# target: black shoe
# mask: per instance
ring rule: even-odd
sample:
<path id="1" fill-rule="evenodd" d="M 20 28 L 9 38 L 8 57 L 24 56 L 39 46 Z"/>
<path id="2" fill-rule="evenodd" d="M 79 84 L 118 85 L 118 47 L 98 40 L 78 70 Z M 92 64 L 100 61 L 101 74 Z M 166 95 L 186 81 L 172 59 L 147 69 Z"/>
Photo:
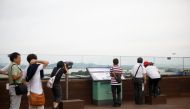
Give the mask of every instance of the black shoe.
<path id="1" fill-rule="evenodd" d="M 117 106 L 120 107 L 121 107 L 121 103 L 118 103 Z"/>
<path id="2" fill-rule="evenodd" d="M 117 107 L 117 104 L 114 104 L 111 106 L 116 107 Z"/>
<path id="3" fill-rule="evenodd" d="M 142 103 L 137 102 L 137 103 L 134 104 L 138 105 L 142 105 L 144 103 Z"/>

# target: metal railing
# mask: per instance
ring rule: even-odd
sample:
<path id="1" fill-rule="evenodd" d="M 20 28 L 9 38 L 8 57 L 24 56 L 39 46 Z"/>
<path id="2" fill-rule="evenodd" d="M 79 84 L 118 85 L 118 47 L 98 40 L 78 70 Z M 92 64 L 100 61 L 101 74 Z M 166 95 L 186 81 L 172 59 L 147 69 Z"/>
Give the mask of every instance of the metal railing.
<path id="1" fill-rule="evenodd" d="M 86 72 L 86 68 L 89 67 L 108 67 L 112 66 L 112 62 L 113 58 L 118 58 L 120 62 L 120 65 L 123 69 L 126 74 L 128 74 L 132 68 L 133 65 L 136 64 L 137 60 L 138 57 L 136 56 L 92 56 L 85 55 L 87 56 L 73 55 L 55 55 L 39 54 L 38 57 L 40 59 L 44 59 L 49 61 L 50 63 L 48 67 L 45 71 L 47 75 L 50 74 L 53 68 L 54 67 L 55 67 L 57 62 L 61 60 L 66 61 L 72 61 L 74 62 L 73 69 L 70 70 L 71 75 L 69 76 L 72 77 L 85 77 L 85 76 L 89 77 L 88 73 Z M 144 60 L 145 61 L 153 62 L 159 69 L 160 70 L 162 75 L 172 75 L 181 76 L 190 75 L 190 57 L 150 57 L 146 56 L 148 57 L 142 57 Z M 9 59 L 6 54 L 0 54 L 0 69 L 9 63 Z M 21 64 L 21 68 L 24 69 L 27 65 L 28 64 L 26 60 L 27 55 L 26 54 L 22 54 L 21 56 L 22 60 Z"/>

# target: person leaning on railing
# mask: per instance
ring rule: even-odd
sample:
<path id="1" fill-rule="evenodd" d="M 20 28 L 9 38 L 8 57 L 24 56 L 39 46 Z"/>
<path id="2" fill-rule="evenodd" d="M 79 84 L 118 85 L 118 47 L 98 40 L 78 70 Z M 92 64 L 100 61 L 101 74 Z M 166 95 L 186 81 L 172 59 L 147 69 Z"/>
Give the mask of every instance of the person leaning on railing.
<path id="1" fill-rule="evenodd" d="M 0 69 L 0 74 L 7 75 L 8 75 L 8 72 L 3 69 L 5 68 L 2 69 Z M 7 66 L 5 67 L 7 70 Z"/>
<path id="2" fill-rule="evenodd" d="M 156 97 L 157 96 L 160 94 L 160 89 L 158 85 L 160 80 L 161 80 L 161 76 L 157 67 L 153 65 L 155 64 L 154 63 L 145 61 L 144 63 L 145 69 L 146 67 L 146 72 L 149 79 L 149 95 L 152 96 Z"/>
<path id="3" fill-rule="evenodd" d="M 50 77 L 54 77 L 55 75 L 55 78 L 52 89 L 53 97 L 53 109 L 57 109 L 60 102 L 61 102 L 62 98 L 62 90 L 60 82 L 62 75 L 67 73 L 68 71 L 68 70 L 65 63 L 63 61 L 59 61 L 57 64 L 56 68 L 55 66 L 54 68 L 50 76 Z"/>

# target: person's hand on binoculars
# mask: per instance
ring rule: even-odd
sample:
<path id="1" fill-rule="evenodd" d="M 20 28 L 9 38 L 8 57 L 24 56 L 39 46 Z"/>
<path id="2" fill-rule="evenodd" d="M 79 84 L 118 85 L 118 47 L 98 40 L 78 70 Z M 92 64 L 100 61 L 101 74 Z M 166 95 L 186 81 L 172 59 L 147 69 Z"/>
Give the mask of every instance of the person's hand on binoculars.
<path id="1" fill-rule="evenodd" d="M 66 65 L 67 64 L 64 64 L 64 68 L 67 74 L 68 71 L 68 69 Z"/>

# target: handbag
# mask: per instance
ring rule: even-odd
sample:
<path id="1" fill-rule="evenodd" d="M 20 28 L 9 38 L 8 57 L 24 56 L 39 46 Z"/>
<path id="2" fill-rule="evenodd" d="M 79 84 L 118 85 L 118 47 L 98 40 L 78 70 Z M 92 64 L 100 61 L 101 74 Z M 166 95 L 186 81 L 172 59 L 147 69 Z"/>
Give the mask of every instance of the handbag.
<path id="1" fill-rule="evenodd" d="M 27 91 L 27 86 L 24 84 L 17 84 L 15 80 L 14 79 L 15 91 L 16 95 L 18 95 L 27 94 L 28 90 Z M 12 69 L 13 65 L 17 65 L 15 64 L 14 63 L 11 67 L 11 71 L 12 73 Z M 23 71 L 20 69 L 19 67 L 20 71 Z"/>
<path id="2" fill-rule="evenodd" d="M 120 75 L 115 75 L 117 74 L 113 73 L 115 80 L 119 83 L 123 82 L 122 81 L 122 80 Z"/>
<path id="3" fill-rule="evenodd" d="M 118 83 L 121 83 L 122 79 L 121 80 L 121 76 L 117 75 L 116 74 L 115 78 Z"/>
<path id="4" fill-rule="evenodd" d="M 53 83 L 54 85 L 55 78 L 61 68 L 59 69 L 58 69 L 55 75 L 48 80 L 47 85 L 48 88 L 53 88 Z"/>
<path id="5" fill-rule="evenodd" d="M 35 94 L 37 93 L 30 92 L 29 101 L 30 105 L 33 106 L 41 106 L 45 105 L 45 98 L 44 93 L 40 94 Z"/>
<path id="6" fill-rule="evenodd" d="M 28 90 L 27 92 L 27 86 L 23 84 L 15 84 L 15 91 L 16 95 L 18 95 L 27 94 Z"/>

